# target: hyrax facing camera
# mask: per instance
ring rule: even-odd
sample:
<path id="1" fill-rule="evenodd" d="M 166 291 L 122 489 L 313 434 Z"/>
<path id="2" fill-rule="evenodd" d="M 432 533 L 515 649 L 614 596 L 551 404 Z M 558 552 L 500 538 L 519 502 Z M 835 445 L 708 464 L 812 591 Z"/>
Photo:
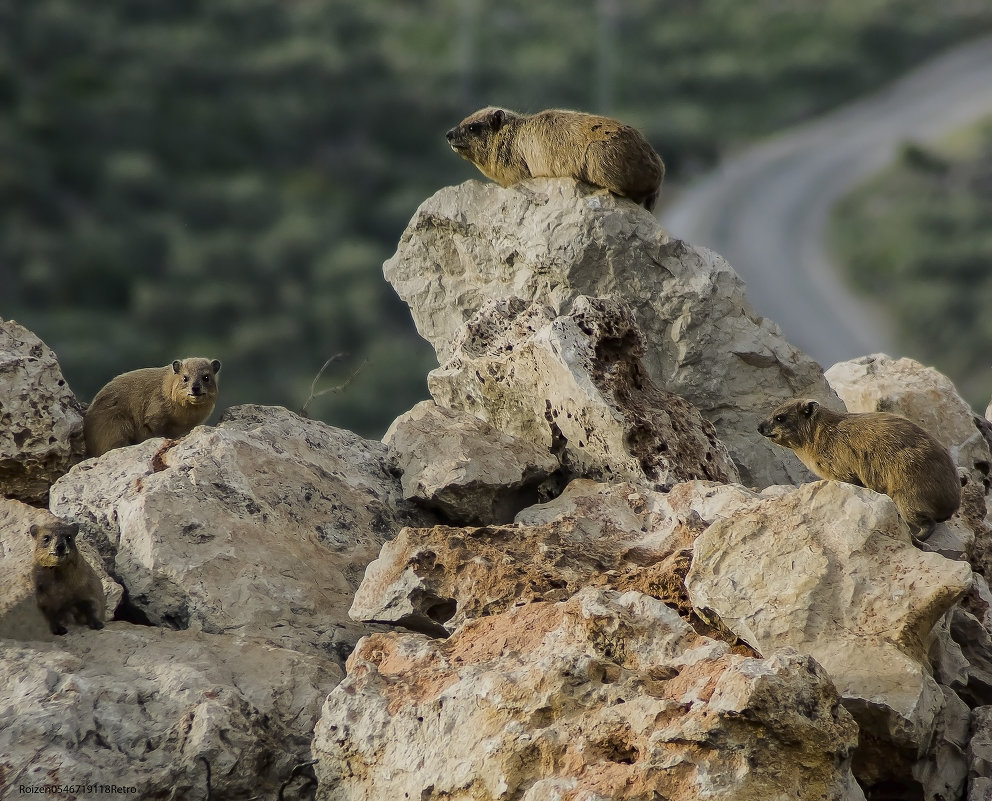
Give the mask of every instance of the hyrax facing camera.
<path id="1" fill-rule="evenodd" d="M 759 425 L 758 431 L 779 445 L 792 449 L 803 463 L 818 476 L 861 486 L 891 496 L 904 520 L 919 533 L 927 533 L 937 522 L 948 520 L 958 508 L 961 500 L 961 482 L 950 454 L 936 439 L 915 423 L 902 416 L 885 412 L 865 413 L 839 413 L 823 407 L 813 399 L 796 399 L 784 403 Z"/>
<path id="2" fill-rule="evenodd" d="M 218 392 L 217 377 L 221 367 L 220 361 L 203 358 L 188 358 L 163 367 L 139 369 L 117 376 L 99 391 L 84 416 L 84 431 L 87 453 L 91 457 L 99 456 L 114 448 L 137 444 L 153 437 L 179 438 L 186 435 L 196 426 L 206 421 L 214 409 Z"/>
<path id="3" fill-rule="evenodd" d="M 103 629 L 106 612 L 106 603 L 102 585 L 95 572 L 78 551 L 75 540 L 79 528 L 77 524 L 68 524 L 60 521 L 55 523 L 30 526 L 30 533 L 35 542 L 32 576 L 38 605 L 45 617 L 53 634 L 62 635 L 67 633 L 65 622 L 84 623 L 92 629 Z"/>
<path id="4" fill-rule="evenodd" d="M 654 208 L 665 172 L 664 163 L 641 133 L 632 127 L 613 119 L 579 112 L 553 109 L 529 115 L 498 108 L 488 107 L 475 112 L 446 133 L 447 141 L 455 152 L 476 165 L 483 174 L 505 187 L 532 177 L 568 177 L 607 189 L 615 194 L 628 197 L 649 210 Z"/>

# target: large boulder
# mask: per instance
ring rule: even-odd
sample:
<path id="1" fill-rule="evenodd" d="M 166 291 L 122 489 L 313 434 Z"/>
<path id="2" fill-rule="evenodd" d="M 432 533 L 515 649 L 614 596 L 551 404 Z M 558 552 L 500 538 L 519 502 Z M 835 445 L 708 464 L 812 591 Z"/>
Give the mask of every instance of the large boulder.
<path id="1" fill-rule="evenodd" d="M 348 677 L 328 696 L 312 745 L 319 782 L 318 799 L 345 801 L 415 798 L 419 801 L 580 798 L 619 801 L 652 798 L 763 801 L 801 797 L 856 801 L 864 798 L 849 769 L 857 730 L 822 669 L 811 658 L 790 653 L 763 660 L 732 655 L 725 644 L 699 636 L 669 607 L 638 592 L 620 593 L 587 588 L 565 603 L 536 602 L 469 623 L 447 641 L 412 634 L 374 635 L 361 641 L 348 663 Z"/>
<path id="2" fill-rule="evenodd" d="M 644 364 L 648 376 L 658 385 L 691 401 L 714 425 L 736 461 L 746 485 L 794 484 L 810 476 L 791 452 L 775 447 L 756 432 L 757 425 L 770 409 L 793 396 L 809 396 L 840 407 L 818 364 L 785 341 L 777 325 L 757 315 L 746 300 L 743 282 L 722 256 L 670 238 L 653 216 L 629 201 L 566 179 L 536 179 L 506 188 L 474 181 L 441 190 L 420 206 L 401 238 L 396 254 L 384 264 L 384 274 L 410 308 L 419 332 L 433 345 L 443 365 L 459 348 L 460 328 L 489 301 L 517 297 L 551 306 L 559 314 L 567 313 L 578 296 L 612 296 L 627 302 L 646 341 Z"/>
<path id="3" fill-rule="evenodd" d="M 34 334 L 15 322 L 0 320 L 0 495 L 35 504 L 47 502 L 49 487 L 74 464 L 83 458 L 84 452 L 82 407 L 75 398 L 63 376 L 53 351 Z"/>
<path id="4" fill-rule="evenodd" d="M 463 327 L 453 355 L 428 376 L 428 387 L 439 405 L 484 419 L 498 429 L 557 454 L 566 478 L 587 477 L 602 481 L 629 480 L 663 486 L 694 479 L 737 481 L 737 469 L 711 424 L 685 399 L 658 388 L 643 371 L 644 342 L 627 305 L 615 300 L 578 297 L 567 314 L 558 315 L 548 306 L 515 299 L 488 303 Z"/>
<path id="5" fill-rule="evenodd" d="M 546 446 L 502 432 L 483 420 L 472 415 L 444 408 L 431 401 L 423 401 L 394 421 L 382 439 L 389 449 L 389 456 L 400 472 L 404 498 L 418 502 L 441 513 L 449 522 L 467 524 L 494 524 L 510 522 L 517 511 L 536 502 L 540 495 L 540 486 L 559 470 L 559 463 Z"/>
<path id="6" fill-rule="evenodd" d="M 716 618 L 765 657 L 789 648 L 811 655 L 825 668 L 862 730 L 862 742 L 880 741 L 886 769 L 898 769 L 897 753 L 905 756 L 907 768 L 930 747 L 946 701 L 942 691 L 932 676 L 927 654 L 930 633 L 935 624 L 972 585 L 972 571 L 967 563 L 914 549 L 908 530 L 888 497 L 849 484 L 823 481 L 806 485 L 779 497 L 757 500 L 707 528 L 695 541 L 693 563 L 685 581 L 692 603 L 703 618 Z M 891 778 L 876 772 L 878 762 L 858 772 L 869 781 Z"/>
<path id="7" fill-rule="evenodd" d="M 13 795 L 15 785 L 117 785 L 127 797 L 168 801 L 207 798 L 273 798 L 298 765 L 309 760 L 309 743 L 325 696 L 343 675 L 333 660 L 274 647 L 270 642 L 248 638 L 112 623 L 101 631 L 82 630 L 59 638 L 57 644 L 4 641 L 0 656 L 0 779 Z M 92 797 L 91 791 L 58 796 L 63 798 Z"/>
<path id="8" fill-rule="evenodd" d="M 115 576 L 126 586 L 131 603 L 154 624 L 217 633 L 241 632 L 271 638 L 281 646 L 343 655 L 365 630 L 349 621 L 346 612 L 366 566 L 403 525 L 430 525 L 435 519 L 403 499 L 399 479 L 388 467 L 386 446 L 296 415 L 279 407 L 242 406 L 228 410 L 217 428 L 199 427 L 178 442 L 156 439 L 108 453 L 77 466 L 52 488 L 51 506 L 57 516 L 76 521 L 99 541 Z"/>

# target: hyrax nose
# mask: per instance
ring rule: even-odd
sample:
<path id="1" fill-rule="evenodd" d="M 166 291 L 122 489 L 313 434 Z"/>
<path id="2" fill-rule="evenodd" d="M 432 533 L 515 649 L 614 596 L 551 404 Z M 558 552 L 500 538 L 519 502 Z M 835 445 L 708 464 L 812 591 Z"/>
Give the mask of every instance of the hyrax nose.
<path id="1" fill-rule="evenodd" d="M 448 130 L 445 136 L 448 142 L 452 141 L 456 137 L 457 133 L 457 128 L 453 128 Z"/>
<path id="2" fill-rule="evenodd" d="M 766 422 L 762 421 L 757 428 L 758 432 L 762 435 L 766 435 Z"/>

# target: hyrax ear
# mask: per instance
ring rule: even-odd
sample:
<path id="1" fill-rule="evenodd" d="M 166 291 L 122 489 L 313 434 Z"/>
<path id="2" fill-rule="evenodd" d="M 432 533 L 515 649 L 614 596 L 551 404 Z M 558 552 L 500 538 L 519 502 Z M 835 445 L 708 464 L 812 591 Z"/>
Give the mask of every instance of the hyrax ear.
<path id="1" fill-rule="evenodd" d="M 174 360 L 172 363 L 172 367 L 175 373 L 177 374 L 181 371 L 182 363 L 180 360 Z"/>
<path id="2" fill-rule="evenodd" d="M 494 131 L 498 131 L 505 124 L 505 114 L 503 110 L 497 109 L 491 114 L 490 123 L 491 127 Z"/>
<path id="3" fill-rule="evenodd" d="M 812 415 L 819 406 L 818 402 L 811 400 L 805 401 L 802 405 L 802 412 L 804 416 L 808 417 Z"/>
<path id="4" fill-rule="evenodd" d="M 36 539 L 38 534 L 40 530 L 39 526 L 35 524 L 32 524 L 29 529 L 30 534 L 32 538 Z"/>
<path id="5" fill-rule="evenodd" d="M 211 363 L 211 367 L 215 376 L 221 369 L 221 362 L 215 358 Z"/>

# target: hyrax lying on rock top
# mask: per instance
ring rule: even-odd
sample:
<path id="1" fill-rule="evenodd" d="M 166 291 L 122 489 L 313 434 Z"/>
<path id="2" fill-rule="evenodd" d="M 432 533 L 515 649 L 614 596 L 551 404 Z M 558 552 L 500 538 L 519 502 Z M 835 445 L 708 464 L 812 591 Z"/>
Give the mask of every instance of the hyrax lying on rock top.
<path id="1" fill-rule="evenodd" d="M 565 110 L 546 110 L 533 115 L 526 115 L 489 106 L 478 111 L 447 132 L 446 137 L 453 150 L 476 165 L 483 174 L 505 187 L 525 179 L 535 177 L 570 177 L 630 198 L 651 211 L 654 207 L 665 172 L 664 163 L 644 137 L 635 128 L 610 118 Z"/>
<path id="2" fill-rule="evenodd" d="M 85 623 L 92 629 L 103 629 L 106 612 L 106 603 L 102 585 L 94 570 L 77 550 L 75 539 L 79 528 L 77 524 L 59 523 L 32 525 L 29 532 L 35 541 L 35 547 L 32 574 L 38 606 L 45 617 L 53 634 L 62 635 L 67 633 L 65 622 Z"/>
<path id="3" fill-rule="evenodd" d="M 902 416 L 885 412 L 865 413 L 839 413 L 823 407 L 813 399 L 795 399 L 782 404 L 758 426 L 758 432 L 780 445 L 792 449 L 807 467 L 822 478 L 847 482 L 886 494 L 892 498 L 904 520 L 919 533 L 927 533 L 937 522 L 949 519 L 961 503 L 961 484 L 955 465 L 946 449 L 921 427 Z"/>
<path id="4" fill-rule="evenodd" d="M 216 376 L 221 367 L 220 361 L 203 358 L 188 358 L 160 368 L 144 368 L 119 375 L 100 390 L 89 407 L 84 418 L 84 433 L 88 457 L 99 456 L 112 449 L 139 443 L 153 437 L 180 438 L 206 420 L 214 409 L 218 390 Z"/>

